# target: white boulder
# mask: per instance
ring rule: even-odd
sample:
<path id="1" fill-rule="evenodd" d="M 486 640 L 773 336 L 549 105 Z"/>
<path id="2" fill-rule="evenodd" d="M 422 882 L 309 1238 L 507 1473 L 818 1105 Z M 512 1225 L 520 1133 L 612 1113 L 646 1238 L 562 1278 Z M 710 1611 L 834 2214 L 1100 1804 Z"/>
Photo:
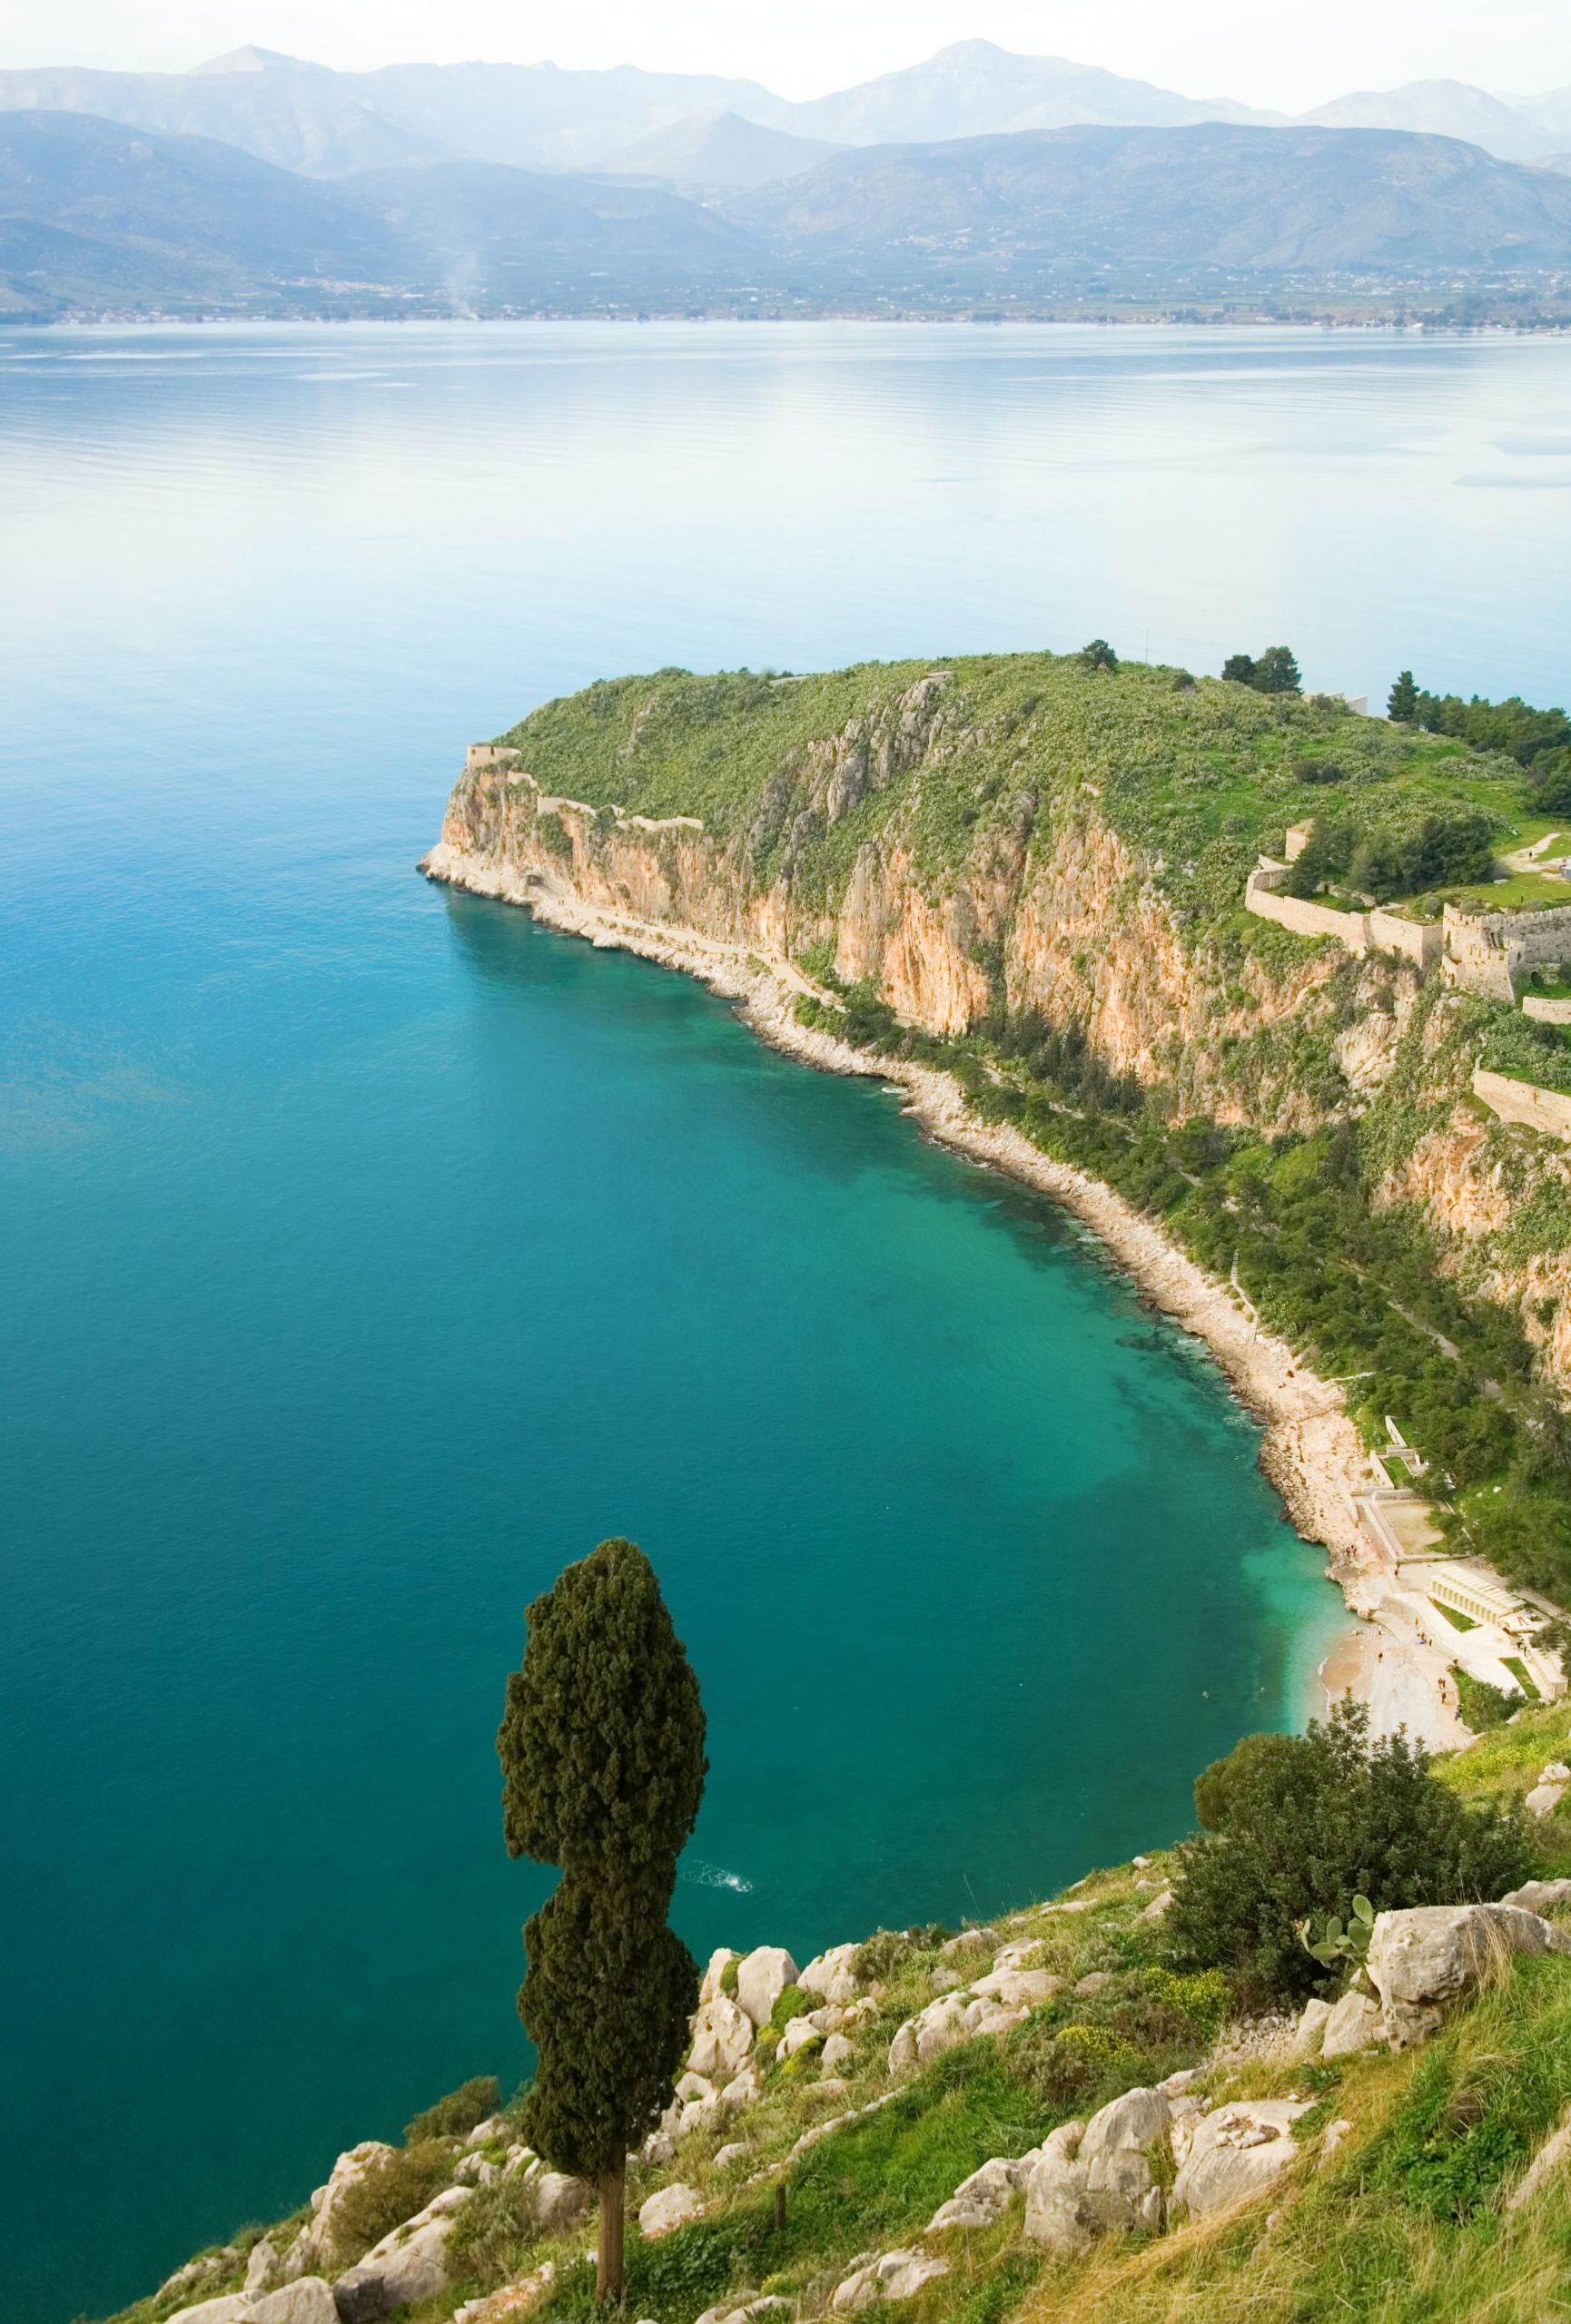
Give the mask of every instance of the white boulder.
<path id="1" fill-rule="evenodd" d="M 993 1998 L 1010 2008 L 1041 2006 L 1064 1987 L 1065 1980 L 1042 1969 L 996 1969 L 976 1982 L 970 1990 L 978 1996 Z"/>
<path id="2" fill-rule="evenodd" d="M 845 2004 L 855 1997 L 858 1988 L 852 1968 L 859 1947 L 855 1943 L 846 1943 L 829 1949 L 808 1963 L 795 1980 L 805 1991 L 817 1996 L 825 2003 Z"/>
<path id="3" fill-rule="evenodd" d="M 1371 1937 L 1366 1968 L 1382 2000 L 1385 2034 L 1398 2047 L 1422 2038 L 1438 2024 L 1445 2007 L 1479 1979 L 1491 1959 L 1511 1953 L 1571 1953 L 1571 1935 L 1521 1907 L 1498 1904 L 1413 1907 L 1378 1915 Z"/>
<path id="4" fill-rule="evenodd" d="M 370 2172 L 379 2171 L 392 2157 L 396 2151 L 385 2142 L 368 2140 L 340 2154 L 324 2186 L 315 2191 L 311 2198 L 312 2219 L 295 2239 L 284 2259 L 283 2270 L 292 2280 L 332 2268 L 338 2264 L 337 2230 L 344 2198 Z"/>
<path id="5" fill-rule="evenodd" d="M 530 2188 L 530 2206 L 535 2223 L 543 2233 L 556 2234 L 567 2232 L 585 2218 L 594 2201 L 594 2191 L 587 2181 L 553 2171 L 542 2171 Z"/>
<path id="6" fill-rule="evenodd" d="M 338 2324 L 338 2311 L 333 2293 L 322 2279 L 310 2276 L 255 2299 L 249 2311 L 248 2324 Z"/>
<path id="7" fill-rule="evenodd" d="M 937 2210 L 924 2232 L 931 2235 L 956 2228 L 975 2228 L 992 2225 L 1005 2211 L 1015 2191 L 1023 2165 L 1017 2160 L 996 2157 L 983 2163 L 957 2187 L 953 2196 Z"/>
<path id="8" fill-rule="evenodd" d="M 657 2240 L 702 2213 L 705 2207 L 704 2199 L 695 2188 L 678 2181 L 649 2196 L 638 2211 L 638 2227 L 646 2240 Z"/>
<path id="9" fill-rule="evenodd" d="M 445 2248 L 457 2211 L 469 2199 L 470 2190 L 456 2185 L 442 2191 L 420 2212 L 382 2239 L 359 2263 L 339 2277 L 332 2291 L 341 2324 L 377 2324 L 395 2309 L 441 2292 L 449 2281 Z"/>
<path id="10" fill-rule="evenodd" d="M 1318 2047 L 1332 2014 L 1332 2005 L 1321 1997 L 1316 1996 L 1306 2002 L 1295 2028 L 1293 2046 L 1297 2055 L 1303 2058 L 1310 2056 Z"/>
<path id="11" fill-rule="evenodd" d="M 796 1967 L 790 1954 L 783 1948 L 766 1946 L 756 1948 L 739 1962 L 737 1971 L 736 2000 L 756 2028 L 769 2023 L 776 2000 L 788 1985 L 797 1983 Z"/>
<path id="12" fill-rule="evenodd" d="M 1571 1877 L 1545 1880 L 1530 1880 L 1498 1900 L 1507 1905 L 1519 1906 L 1540 1915 L 1553 1910 L 1571 1905 Z"/>
<path id="13" fill-rule="evenodd" d="M 1534 2199 L 1550 2177 L 1571 2161 L 1571 2112 L 1567 2112 L 1557 2128 L 1538 2149 L 1523 2177 L 1507 2199 L 1507 2211 L 1519 2211 Z"/>
<path id="14" fill-rule="evenodd" d="M 1123 2231 L 1136 2225 L 1161 2225 L 1161 2194 L 1147 2152 L 1169 2131 L 1171 2110 L 1167 2097 L 1153 2088 L 1135 2088 L 1110 2102 L 1091 2118 L 1080 2142 L 1075 2161 L 1083 2179 L 1084 2201 L 1094 2223 L 1112 2231 Z"/>
<path id="15" fill-rule="evenodd" d="M 245 2294 L 254 2297 L 273 2290 L 283 2281 L 283 2255 L 265 2234 L 253 2246 L 248 2259 L 244 2285 Z"/>
<path id="16" fill-rule="evenodd" d="M 895 2079 L 908 2074 L 953 2046 L 973 2038 L 1003 2034 L 1024 2022 L 1032 2005 L 1024 2002 L 1011 2005 L 992 1994 L 963 1992 L 943 1994 L 900 2026 L 890 2045 L 887 2070 Z"/>
<path id="17" fill-rule="evenodd" d="M 825 2037 L 809 2017 L 795 2017 L 789 2020 L 781 2034 L 777 2049 L 777 2056 L 782 2059 L 788 2058 L 805 2047 L 820 2043 Z"/>
<path id="18" fill-rule="evenodd" d="M 251 2313 L 252 2305 L 248 2297 L 242 2292 L 219 2296 L 179 2310 L 169 2320 L 169 2324 L 244 2324 Z"/>
<path id="19" fill-rule="evenodd" d="M 750 2057 L 741 2070 L 720 2093 L 720 2103 L 724 2108 L 739 2109 L 755 2103 L 763 2093 L 765 2079 L 763 2068 L 756 2057 Z"/>
<path id="20" fill-rule="evenodd" d="M 1174 1903 L 1174 1892 L 1171 1886 L 1160 1893 L 1138 1915 L 1139 1922 L 1149 1924 L 1163 1919 Z"/>
<path id="21" fill-rule="evenodd" d="M 1381 2037 L 1380 2012 L 1375 2003 L 1355 1986 L 1344 1994 L 1331 2010 L 1326 2022 L 1320 2047 L 1320 2056 L 1327 2061 L 1352 2055 L 1370 2046 Z"/>
<path id="22" fill-rule="evenodd" d="M 983 1925 L 973 1929 L 965 1930 L 944 1942 L 939 1949 L 944 1957 L 952 1959 L 960 1955 L 982 1950 L 997 1943 L 998 1931 L 991 1926 Z"/>
<path id="23" fill-rule="evenodd" d="M 855 2056 L 855 2044 L 845 2035 L 837 2031 L 829 2034 L 823 2044 L 822 2060 L 825 2068 L 831 2072 L 852 2061 Z"/>
<path id="24" fill-rule="evenodd" d="M 753 2046 L 755 2033 L 753 2023 L 736 2003 L 723 1994 L 717 1994 L 703 2004 L 695 2019 L 689 2070 L 720 2086 L 729 2082 L 741 2069 Z"/>
<path id="25" fill-rule="evenodd" d="M 1021 2173 L 1026 2197 L 1025 2236 L 1060 2252 L 1073 2253 L 1088 2249 L 1095 2235 L 1095 2223 L 1085 2201 L 1085 2173 L 1076 2156 L 1087 2125 L 1077 2120 L 1058 2126 L 1033 2154 L 1023 2159 Z"/>
<path id="26" fill-rule="evenodd" d="M 1220 2107 L 1197 2122 L 1170 2198 L 1171 2209 L 1200 2216 L 1229 2208 L 1260 2192 L 1289 2169 L 1299 2151 L 1290 2132 L 1293 2122 L 1310 2110 L 1311 2102 L 1289 2100 L 1243 2102 Z"/>
<path id="27" fill-rule="evenodd" d="M 913 2298 L 929 2283 L 949 2273 L 948 2260 L 908 2249 L 898 2249 L 865 2261 L 845 2277 L 834 2293 L 831 2305 L 835 2313 L 852 2313 L 881 2300 L 898 2301 Z"/>

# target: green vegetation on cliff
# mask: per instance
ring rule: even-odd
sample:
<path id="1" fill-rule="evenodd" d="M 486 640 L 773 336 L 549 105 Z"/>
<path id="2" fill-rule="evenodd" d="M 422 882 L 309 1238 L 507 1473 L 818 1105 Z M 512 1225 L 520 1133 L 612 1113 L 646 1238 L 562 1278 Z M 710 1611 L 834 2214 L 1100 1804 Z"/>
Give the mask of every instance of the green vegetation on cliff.
<path id="1" fill-rule="evenodd" d="M 913 716 L 906 699 L 935 669 L 925 663 L 871 664 L 808 677 L 736 672 L 700 676 L 677 669 L 606 682 L 544 705 L 505 735 L 545 792 L 650 817 L 699 816 L 716 835 L 744 839 L 756 879 L 766 885 L 786 852 L 802 890 L 833 906 L 863 842 L 897 829 L 924 880 L 952 880 L 992 836 L 1004 842 L 1092 802 L 1127 844 L 1149 855 L 1155 881 L 1197 927 L 1229 923 L 1260 847 L 1280 847 L 1285 827 L 1312 813 L 1334 778 L 1341 813 L 1388 819 L 1398 803 L 1489 812 L 1502 832 L 1526 803 L 1520 770 L 1509 757 L 1478 758 L 1460 740 L 1398 728 L 1353 714 L 1339 697 L 1262 694 L 1250 686 L 1129 662 L 1113 670 L 1080 655 L 1023 655 L 962 657 L 944 665 L 932 723 Z M 837 760 L 839 786 L 816 798 L 812 776 L 828 756 Z"/>
<path id="2" fill-rule="evenodd" d="M 1242 888 L 1260 850 L 1280 855 L 1289 825 L 1314 823 L 1298 887 L 1329 875 L 1429 911 L 1488 867 L 1493 849 L 1544 834 L 1538 777 L 1563 747 L 1561 714 L 1412 694 L 1408 724 L 1370 720 L 1340 702 L 1126 663 L 1091 648 L 1079 655 L 1020 655 L 861 667 L 810 677 L 668 672 L 603 684 L 539 709 L 506 737 L 539 788 L 590 808 L 584 837 L 570 818 L 528 809 L 541 848 L 565 865 L 616 828 L 616 814 L 702 819 L 706 854 L 684 889 L 677 834 L 650 834 L 677 919 L 720 894 L 728 928 L 763 902 L 822 996 L 800 1004 L 805 1019 L 878 1051 L 924 1059 L 956 1072 L 979 1112 L 1120 1189 L 1213 1271 L 1237 1280 L 1268 1323 L 1349 1391 L 1372 1443 L 1388 1412 L 1455 1487 L 1459 1532 L 1518 1579 L 1571 1596 L 1571 1444 L 1542 1357 L 1571 1274 L 1571 1178 L 1546 1140 L 1482 1118 L 1469 1085 L 1474 1064 L 1571 1088 L 1571 1051 L 1559 1031 L 1391 960 L 1360 960 L 1243 912 Z M 923 944 L 947 946 L 948 978 L 921 982 Z"/>

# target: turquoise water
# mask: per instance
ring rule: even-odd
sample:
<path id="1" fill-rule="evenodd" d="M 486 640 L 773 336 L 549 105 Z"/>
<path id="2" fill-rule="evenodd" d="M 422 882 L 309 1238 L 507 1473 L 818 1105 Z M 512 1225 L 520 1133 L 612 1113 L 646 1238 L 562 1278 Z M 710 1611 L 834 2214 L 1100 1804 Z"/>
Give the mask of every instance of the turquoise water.
<path id="1" fill-rule="evenodd" d="M 1567 348 L 1265 334 L 495 329 L 0 336 L 0 755 L 7 798 L 0 1040 L 0 2268 L 8 2324 L 54 2324 L 132 2297 L 202 2240 L 299 2201 L 348 2140 L 386 2131 L 471 2071 L 520 2072 L 518 1926 L 547 1877 L 501 1855 L 491 1738 L 528 1599 L 605 1532 L 627 1531 L 653 1554 L 705 1686 L 715 1771 L 677 1901 L 688 1941 L 822 1945 L 887 1922 L 993 1911 L 1184 1828 L 1193 1772 L 1250 1726 L 1296 1718 L 1337 1605 L 1256 1472 L 1254 1433 L 1211 1372 L 1046 1205 L 922 1145 L 877 1087 L 822 1079 L 764 1052 L 709 994 L 415 878 L 465 741 L 604 671 L 664 663 L 795 665 L 1108 636 L 1200 666 L 1287 635 L 1314 682 L 1376 690 L 1407 660 L 1430 682 L 1564 694 Z"/>

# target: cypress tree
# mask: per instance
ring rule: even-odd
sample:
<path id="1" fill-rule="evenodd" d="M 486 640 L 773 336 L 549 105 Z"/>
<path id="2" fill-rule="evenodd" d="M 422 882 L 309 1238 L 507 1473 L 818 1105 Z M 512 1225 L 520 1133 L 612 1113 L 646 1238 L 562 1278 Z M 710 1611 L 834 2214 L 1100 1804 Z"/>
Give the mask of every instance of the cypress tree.
<path id="1" fill-rule="evenodd" d="M 1403 670 L 1390 689 L 1388 704 L 1388 718 L 1394 723 L 1415 723 L 1418 714 L 1418 694 L 1411 670 Z"/>
<path id="2" fill-rule="evenodd" d="M 504 1773 L 504 1829 L 509 1853 L 562 1866 L 559 1886 L 524 1930 L 529 1967 L 519 1998 L 519 2014 L 539 2057 L 526 2108 L 524 2136 L 556 2168 L 596 2181 L 599 2198 L 598 2297 L 622 2294 L 626 2157 L 667 2104 L 697 1998 L 697 1965 L 666 1923 L 679 1854 L 695 1823 L 707 1768 L 700 1692 L 648 1561 L 632 1542 L 614 1538 L 564 1572 L 529 1608 L 523 1668 L 509 1676 L 498 1748 Z"/>

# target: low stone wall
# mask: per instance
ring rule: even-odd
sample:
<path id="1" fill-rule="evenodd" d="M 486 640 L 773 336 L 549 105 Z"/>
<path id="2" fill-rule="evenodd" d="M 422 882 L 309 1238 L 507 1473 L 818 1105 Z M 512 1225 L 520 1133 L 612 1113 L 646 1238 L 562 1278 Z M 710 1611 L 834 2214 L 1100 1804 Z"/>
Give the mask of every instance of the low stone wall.
<path id="1" fill-rule="evenodd" d="M 1378 908 L 1365 911 L 1338 910 L 1326 904 L 1278 893 L 1278 884 L 1286 871 L 1269 863 L 1256 870 L 1246 885 L 1245 906 L 1250 912 L 1308 937 L 1331 937 L 1355 954 L 1363 955 L 1372 950 L 1397 953 L 1426 970 L 1440 959 L 1444 939 L 1439 922 L 1421 923 Z"/>
<path id="2" fill-rule="evenodd" d="M 1475 1092 L 1502 1120 L 1533 1128 L 1571 1142 L 1571 1094 L 1547 1089 L 1479 1068 L 1475 1069 L 1472 1085 Z"/>
<path id="3" fill-rule="evenodd" d="M 1263 876 L 1257 871 L 1247 883 L 1244 901 L 1247 911 L 1307 937 L 1332 937 L 1353 952 L 1362 954 L 1370 949 L 1368 917 L 1364 912 L 1342 911 L 1303 899 L 1281 895 L 1264 883 Z"/>
<path id="4" fill-rule="evenodd" d="M 491 743 L 472 743 L 467 748 L 466 771 L 469 773 L 518 763 L 521 754 L 519 748 Z"/>
<path id="5" fill-rule="evenodd" d="M 1551 999 L 1529 993 L 1523 998 L 1522 1006 L 1525 1014 L 1530 1018 L 1554 1024 L 1571 1024 L 1571 999 Z"/>

